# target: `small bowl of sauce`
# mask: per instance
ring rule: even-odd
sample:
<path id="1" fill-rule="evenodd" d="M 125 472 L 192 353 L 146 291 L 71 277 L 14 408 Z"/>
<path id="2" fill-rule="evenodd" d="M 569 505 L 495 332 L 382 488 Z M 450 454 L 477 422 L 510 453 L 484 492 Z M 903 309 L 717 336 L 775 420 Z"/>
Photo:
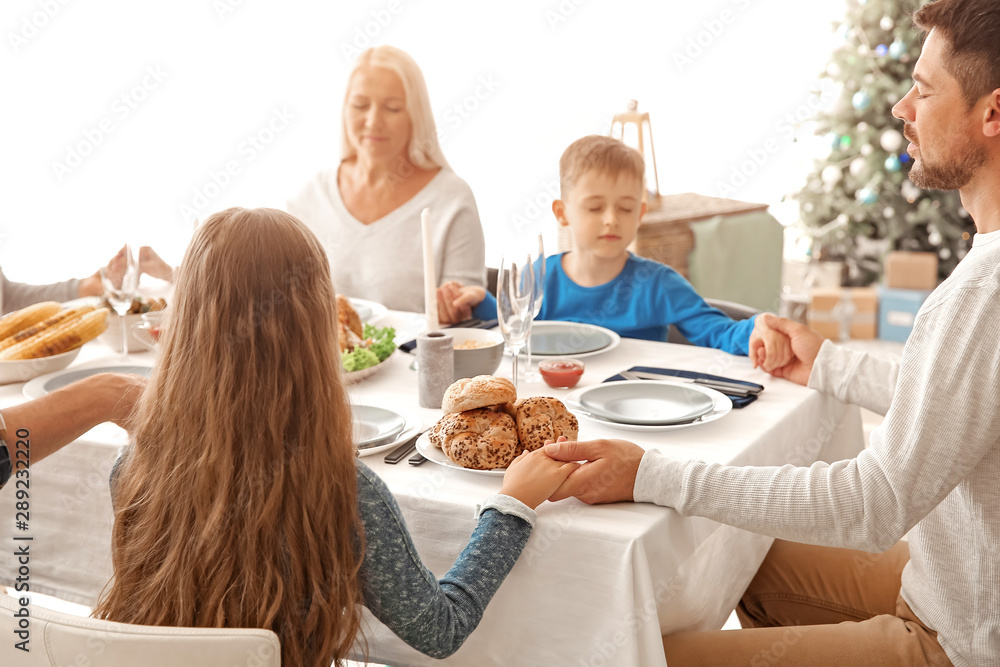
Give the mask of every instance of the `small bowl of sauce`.
<path id="1" fill-rule="evenodd" d="M 539 371 L 545 383 L 554 388 L 572 388 L 577 385 L 584 372 L 585 364 L 581 361 L 574 359 L 553 359 L 541 361 L 539 365 Z"/>

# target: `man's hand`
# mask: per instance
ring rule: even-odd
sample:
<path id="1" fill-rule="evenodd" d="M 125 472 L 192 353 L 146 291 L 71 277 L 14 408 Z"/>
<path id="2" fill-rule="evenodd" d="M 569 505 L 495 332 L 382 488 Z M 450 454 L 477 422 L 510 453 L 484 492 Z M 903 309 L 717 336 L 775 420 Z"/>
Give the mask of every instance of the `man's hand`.
<path id="1" fill-rule="evenodd" d="M 81 297 L 92 296 L 101 296 L 105 293 L 101 277 L 101 269 L 99 269 L 93 274 L 78 281 L 78 295 Z M 125 270 L 125 247 L 123 246 L 111 259 L 104 268 L 109 274 L 114 277 L 116 283 L 120 284 L 123 275 Z"/>
<path id="2" fill-rule="evenodd" d="M 581 467 L 574 471 L 549 499 L 555 501 L 574 496 L 589 504 L 632 501 L 635 479 L 644 450 L 633 443 L 622 440 L 598 440 L 582 442 L 567 442 L 560 438 L 560 442 L 545 444 L 544 451 L 547 456 L 560 461 L 586 461 Z"/>
<path id="3" fill-rule="evenodd" d="M 507 467 L 500 493 L 516 498 L 532 509 L 536 508 L 560 487 L 571 473 L 579 467 L 579 463 L 557 461 L 547 456 L 540 450 L 529 452 L 525 450 Z"/>
<path id="4" fill-rule="evenodd" d="M 788 336 L 768 326 L 766 320 L 769 314 L 763 313 L 756 316 L 754 327 L 749 342 L 749 355 L 754 368 L 762 367 L 767 373 L 773 373 L 775 369 L 787 365 L 793 358 L 792 348 Z"/>
<path id="5" fill-rule="evenodd" d="M 802 324 L 768 314 L 764 314 L 762 321 L 764 326 L 777 332 L 787 338 L 791 346 L 792 358 L 788 363 L 768 371 L 776 377 L 787 379 L 802 385 L 807 385 L 813 365 L 824 340 L 818 333 Z M 754 355 L 754 345 L 751 341 L 751 355 Z"/>
<path id="6" fill-rule="evenodd" d="M 440 324 L 455 324 L 471 318 L 471 310 L 485 298 L 485 289 L 477 286 L 465 286 L 455 281 L 450 281 L 445 283 L 437 289 L 438 317 Z"/>

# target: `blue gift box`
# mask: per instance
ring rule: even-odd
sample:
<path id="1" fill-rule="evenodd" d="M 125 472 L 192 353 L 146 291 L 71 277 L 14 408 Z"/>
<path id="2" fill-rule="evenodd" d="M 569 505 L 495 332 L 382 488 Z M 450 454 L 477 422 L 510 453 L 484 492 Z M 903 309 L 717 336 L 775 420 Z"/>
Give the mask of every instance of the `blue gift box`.
<path id="1" fill-rule="evenodd" d="M 878 335 L 879 339 L 900 342 L 905 342 L 912 328 L 917 314 L 920 308 L 932 291 L 891 288 L 880 286 L 878 290 L 879 296 L 879 320 Z"/>

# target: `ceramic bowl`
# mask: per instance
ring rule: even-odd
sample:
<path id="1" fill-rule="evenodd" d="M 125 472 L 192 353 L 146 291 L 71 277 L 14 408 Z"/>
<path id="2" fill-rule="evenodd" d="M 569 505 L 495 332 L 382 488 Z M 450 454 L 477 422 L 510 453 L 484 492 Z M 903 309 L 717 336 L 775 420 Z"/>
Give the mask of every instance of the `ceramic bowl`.
<path id="1" fill-rule="evenodd" d="M 498 368 L 503 358 L 504 341 L 502 336 L 499 332 L 472 328 L 451 328 L 444 331 L 452 335 L 455 347 L 454 354 L 454 373 L 453 380 L 472 377 L 479 375 L 492 375 Z M 459 349 L 464 344 L 475 344 L 479 347 L 468 349 Z"/>
<path id="2" fill-rule="evenodd" d="M 64 353 L 37 359 L 5 361 L 0 361 L 0 384 L 6 384 L 18 382 L 25 382 L 36 377 L 65 368 L 78 356 L 81 347 Z"/>

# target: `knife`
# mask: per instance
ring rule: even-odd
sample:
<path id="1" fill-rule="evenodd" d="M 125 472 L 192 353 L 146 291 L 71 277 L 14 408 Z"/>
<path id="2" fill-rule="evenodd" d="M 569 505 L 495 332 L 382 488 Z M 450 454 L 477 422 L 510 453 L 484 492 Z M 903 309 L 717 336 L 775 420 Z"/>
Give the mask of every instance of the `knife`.
<path id="1" fill-rule="evenodd" d="M 625 379 L 658 380 L 678 381 L 697 384 L 714 389 L 726 394 L 743 397 L 751 395 L 757 395 L 762 392 L 763 388 L 752 387 L 747 385 L 705 378 L 689 378 L 663 374 L 639 371 L 623 371 L 619 374 Z"/>
<path id="2" fill-rule="evenodd" d="M 417 439 L 426 432 L 426 429 L 419 432 L 391 451 L 384 457 L 385 463 L 394 465 L 398 463 L 410 453 L 415 447 Z"/>

